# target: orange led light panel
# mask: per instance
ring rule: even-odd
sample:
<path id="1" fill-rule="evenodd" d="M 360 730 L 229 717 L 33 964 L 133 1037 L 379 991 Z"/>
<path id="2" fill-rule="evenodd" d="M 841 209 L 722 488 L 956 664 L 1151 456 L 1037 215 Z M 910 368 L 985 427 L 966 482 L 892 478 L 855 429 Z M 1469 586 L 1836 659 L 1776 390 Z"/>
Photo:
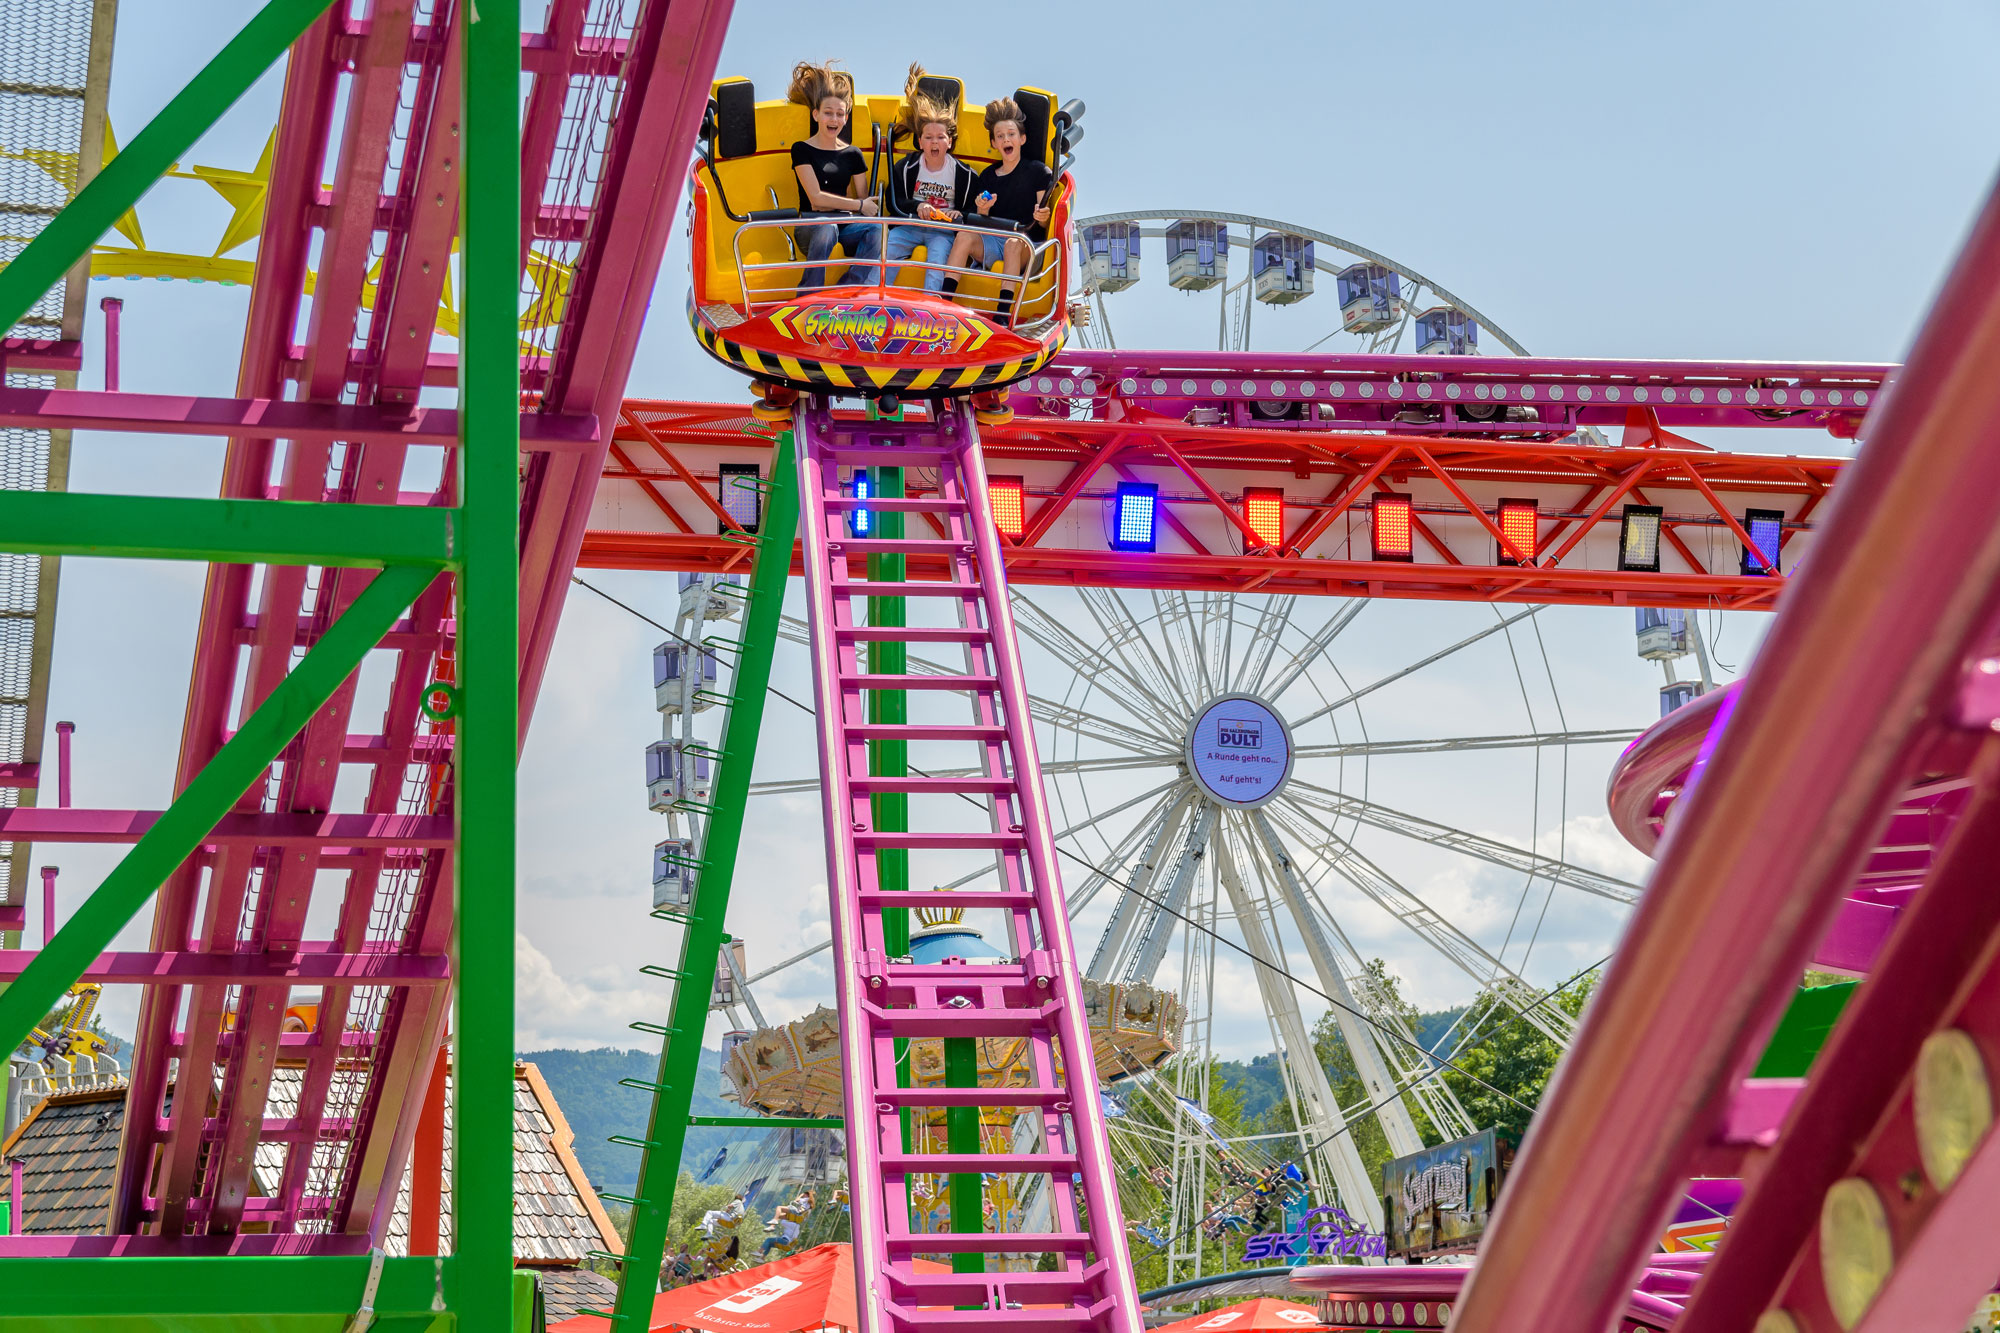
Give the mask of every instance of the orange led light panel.
<path id="1" fill-rule="evenodd" d="M 1283 491 L 1277 488 L 1247 488 L 1243 493 L 1243 517 L 1248 528 L 1267 546 L 1274 549 L 1282 548 L 1284 535 L 1283 514 Z"/>
<path id="2" fill-rule="evenodd" d="M 1410 497 L 1403 495 L 1377 495 L 1372 502 L 1372 532 L 1374 559 L 1410 561 L 1413 557 L 1413 505 Z"/>
<path id="3" fill-rule="evenodd" d="M 1498 527 L 1509 542 L 1532 562 L 1535 556 L 1538 537 L 1538 504 L 1535 500 L 1502 499 L 1499 506 Z M 1517 565 L 1521 563 L 1506 544 L 1501 544 L 1498 555 L 1498 563 L 1505 565 Z"/>
<path id="4" fill-rule="evenodd" d="M 1017 476 L 989 476 L 987 489 L 989 505 L 996 526 L 1001 533 L 1012 538 L 1020 538 L 1025 533 L 1024 483 L 1022 478 Z"/>

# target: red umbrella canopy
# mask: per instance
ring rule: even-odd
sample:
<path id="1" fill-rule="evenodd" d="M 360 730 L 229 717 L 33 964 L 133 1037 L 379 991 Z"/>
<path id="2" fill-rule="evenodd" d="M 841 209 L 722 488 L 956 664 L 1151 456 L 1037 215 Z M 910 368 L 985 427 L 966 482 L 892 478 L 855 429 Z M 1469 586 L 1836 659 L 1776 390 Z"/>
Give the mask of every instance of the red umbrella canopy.
<path id="1" fill-rule="evenodd" d="M 698 1329 L 710 1333 L 794 1333 L 830 1326 L 851 1329 L 857 1325 L 852 1250 L 847 1244 L 825 1244 L 765 1265 L 660 1293 L 654 1300 L 650 1330 Z M 551 1326 L 551 1333 L 605 1333 L 611 1322 L 596 1316 L 580 1315 Z M 948 1271 L 947 1266 L 919 1260 L 918 1269 Z"/>
<path id="2" fill-rule="evenodd" d="M 1156 1328 L 1151 1333 L 1248 1333 L 1252 1330 L 1287 1330 L 1293 1333 L 1303 1329 L 1323 1327 L 1315 1310 L 1308 1305 L 1266 1297 L 1254 1299 Z"/>

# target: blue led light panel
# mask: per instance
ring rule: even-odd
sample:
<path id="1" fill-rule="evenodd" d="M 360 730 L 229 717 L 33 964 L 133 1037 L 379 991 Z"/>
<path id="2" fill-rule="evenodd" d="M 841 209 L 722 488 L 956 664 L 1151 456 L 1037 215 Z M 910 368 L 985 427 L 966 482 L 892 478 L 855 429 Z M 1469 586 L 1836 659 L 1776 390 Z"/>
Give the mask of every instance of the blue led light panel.
<path id="1" fill-rule="evenodd" d="M 1156 520 L 1158 504 L 1158 487 L 1151 484 L 1126 482 L 1118 485 L 1112 509 L 1109 543 L 1113 550 L 1150 552 L 1156 549 Z"/>
<path id="2" fill-rule="evenodd" d="M 865 507 L 856 507 L 849 512 L 850 535 L 856 537 L 868 537 L 872 530 L 872 511 Z M 872 476 L 865 468 L 856 468 L 852 478 L 852 495 L 858 500 L 866 500 L 872 497 Z"/>
<path id="3" fill-rule="evenodd" d="M 1779 573 L 1781 559 L 1780 546 L 1784 516 L 1782 511 L 1752 509 L 1745 512 L 1743 524 L 1754 545 L 1754 549 L 1743 549 L 1741 569 L 1745 575 L 1763 575 Z"/>

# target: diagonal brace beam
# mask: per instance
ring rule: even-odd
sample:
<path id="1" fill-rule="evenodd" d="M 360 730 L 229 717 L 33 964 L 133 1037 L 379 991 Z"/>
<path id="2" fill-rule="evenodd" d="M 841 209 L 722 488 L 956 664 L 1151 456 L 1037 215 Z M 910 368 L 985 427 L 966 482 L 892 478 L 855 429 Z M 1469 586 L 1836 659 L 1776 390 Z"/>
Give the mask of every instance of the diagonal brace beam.
<path id="1" fill-rule="evenodd" d="M 12 327 L 44 293 L 62 281 L 66 273 L 195 143 L 329 6 L 330 0 L 270 0 L 260 12 L 121 150 L 0 274 L 0 327 Z"/>
<path id="2" fill-rule="evenodd" d="M 404 566 L 381 572 L 195 778 L 0 998 L 0 1049 L 13 1050 L 184 860 L 355 669 L 367 653 L 440 571 L 436 566 Z"/>

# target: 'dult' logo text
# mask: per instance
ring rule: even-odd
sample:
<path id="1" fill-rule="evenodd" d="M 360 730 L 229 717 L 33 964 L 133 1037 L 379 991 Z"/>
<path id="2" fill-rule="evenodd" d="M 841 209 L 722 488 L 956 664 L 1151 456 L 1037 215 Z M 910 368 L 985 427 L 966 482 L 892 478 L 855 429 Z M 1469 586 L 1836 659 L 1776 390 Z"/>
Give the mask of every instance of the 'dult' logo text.
<path id="1" fill-rule="evenodd" d="M 1233 719 L 1225 718 L 1218 721 L 1217 744 L 1226 747 L 1242 749 L 1261 749 L 1262 727 L 1261 721 L 1253 719 Z"/>

